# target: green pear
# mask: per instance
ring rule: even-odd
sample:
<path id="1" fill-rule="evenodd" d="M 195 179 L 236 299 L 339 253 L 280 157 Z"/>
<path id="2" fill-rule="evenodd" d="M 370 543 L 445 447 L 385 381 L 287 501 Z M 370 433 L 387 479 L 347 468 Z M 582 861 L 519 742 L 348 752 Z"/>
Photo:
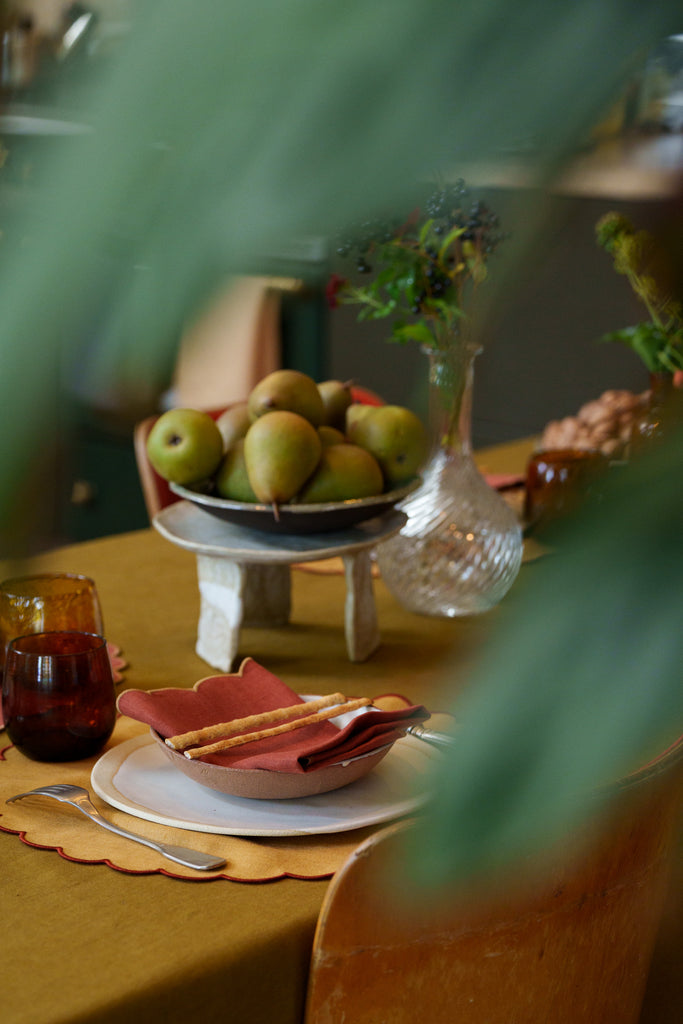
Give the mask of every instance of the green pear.
<path id="1" fill-rule="evenodd" d="M 363 403 L 353 403 L 346 409 L 345 420 L 345 434 L 350 437 L 350 432 L 355 424 L 370 413 L 375 406 Z"/>
<path id="2" fill-rule="evenodd" d="M 345 435 L 337 428 L 324 424 L 317 428 L 323 447 L 344 443 L 346 439 Z"/>
<path id="3" fill-rule="evenodd" d="M 249 482 L 259 501 L 276 506 L 289 501 L 301 488 L 317 466 L 322 450 L 322 445 L 317 429 L 301 415 L 287 410 L 278 410 L 265 413 L 253 422 L 244 440 L 244 455 Z"/>
<path id="4" fill-rule="evenodd" d="M 381 466 L 387 489 L 402 485 L 415 476 L 426 457 L 428 450 L 428 432 L 417 415 L 405 407 L 393 405 L 368 407 L 369 411 L 352 422 L 348 428 L 349 441 L 359 445 L 373 454 Z"/>
<path id="5" fill-rule="evenodd" d="M 344 431 L 346 410 L 352 403 L 351 382 L 341 382 L 337 380 L 327 380 L 317 384 L 323 403 L 325 412 L 324 423 Z"/>
<path id="6" fill-rule="evenodd" d="M 325 419 L 325 411 L 322 398 L 316 384 L 310 376 L 295 370 L 284 369 L 273 372 L 262 379 L 252 390 L 248 398 L 248 410 L 252 422 L 266 413 L 277 410 L 289 411 L 299 414 L 315 427 L 321 425 Z"/>
<path id="7" fill-rule="evenodd" d="M 220 463 L 223 453 L 223 442 L 220 432 L 211 416 L 204 411 L 180 408 L 165 411 L 155 422 L 147 438 L 146 449 L 149 460 L 155 471 L 165 480 L 185 486 L 200 482 L 212 476 Z"/>
<path id="8" fill-rule="evenodd" d="M 245 436 L 251 422 L 249 414 L 247 400 L 230 405 L 217 419 L 216 423 L 223 438 L 224 448 L 226 452 L 236 440 Z"/>
<path id="9" fill-rule="evenodd" d="M 382 493 L 384 483 L 382 471 L 376 459 L 366 450 L 350 443 L 341 443 L 323 449 L 317 468 L 297 496 L 297 503 L 306 503 L 337 502 L 377 495 Z"/>
<path id="10" fill-rule="evenodd" d="M 256 503 L 258 499 L 249 481 L 244 454 L 244 438 L 238 438 L 228 449 L 218 469 L 215 479 L 215 489 L 218 495 L 223 498 L 241 502 Z"/>

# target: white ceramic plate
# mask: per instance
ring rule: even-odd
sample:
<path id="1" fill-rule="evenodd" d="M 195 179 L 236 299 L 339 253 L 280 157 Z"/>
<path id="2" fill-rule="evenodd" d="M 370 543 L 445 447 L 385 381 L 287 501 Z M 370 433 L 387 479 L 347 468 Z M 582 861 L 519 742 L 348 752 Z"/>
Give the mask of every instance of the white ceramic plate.
<path id="1" fill-rule="evenodd" d="M 415 811 L 427 800 L 428 773 L 440 753 L 423 741 L 407 736 L 397 741 L 382 761 L 369 775 L 339 790 L 306 798 L 287 800 L 253 800 L 231 796 L 211 790 L 184 776 L 170 763 L 151 736 L 146 734 L 126 741 L 107 752 L 97 761 L 92 771 L 91 783 L 96 793 L 109 804 L 137 817 L 186 830 L 231 835 L 275 837 L 343 832 L 390 820 Z"/>

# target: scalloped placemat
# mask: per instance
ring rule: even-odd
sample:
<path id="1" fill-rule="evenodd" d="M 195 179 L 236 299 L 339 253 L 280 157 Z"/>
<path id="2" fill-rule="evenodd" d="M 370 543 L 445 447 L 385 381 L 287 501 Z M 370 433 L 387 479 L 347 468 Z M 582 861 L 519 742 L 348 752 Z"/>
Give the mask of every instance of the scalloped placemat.
<path id="1" fill-rule="evenodd" d="M 104 864 L 118 871 L 135 874 L 159 873 L 172 878 L 200 881 L 223 879 L 244 882 L 264 882 L 290 877 L 307 880 L 320 880 L 331 876 L 375 827 L 364 828 L 330 835 L 265 839 L 250 839 L 176 829 L 130 816 L 112 807 L 91 791 L 90 778 L 92 767 L 100 755 L 83 761 L 55 764 L 32 761 L 7 742 L 3 748 L 0 737 L 0 830 L 17 835 L 26 845 L 56 852 L 66 859 L 86 864 Z M 88 821 L 78 810 L 51 800 L 23 802 L 8 805 L 4 802 L 12 795 L 57 782 L 84 786 L 89 791 L 94 803 L 110 821 L 157 841 L 187 846 L 226 858 L 226 867 L 216 872 L 202 872 L 176 865 L 152 850 L 112 834 Z M 106 750 L 148 730 L 144 725 L 121 715 Z M 382 707 L 399 707 L 405 704 L 404 697 L 382 697 Z"/>

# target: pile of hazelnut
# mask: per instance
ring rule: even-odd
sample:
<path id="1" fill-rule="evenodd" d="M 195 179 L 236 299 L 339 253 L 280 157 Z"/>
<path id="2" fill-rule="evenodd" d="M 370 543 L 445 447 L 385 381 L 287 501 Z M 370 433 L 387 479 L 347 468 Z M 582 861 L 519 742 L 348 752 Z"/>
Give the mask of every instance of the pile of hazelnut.
<path id="1" fill-rule="evenodd" d="M 539 448 L 544 449 L 597 449 L 610 458 L 618 458 L 622 456 L 629 442 L 634 423 L 646 406 L 650 396 L 649 390 L 638 395 L 626 390 L 607 390 L 597 399 L 584 404 L 576 415 L 549 422 L 544 429 Z"/>

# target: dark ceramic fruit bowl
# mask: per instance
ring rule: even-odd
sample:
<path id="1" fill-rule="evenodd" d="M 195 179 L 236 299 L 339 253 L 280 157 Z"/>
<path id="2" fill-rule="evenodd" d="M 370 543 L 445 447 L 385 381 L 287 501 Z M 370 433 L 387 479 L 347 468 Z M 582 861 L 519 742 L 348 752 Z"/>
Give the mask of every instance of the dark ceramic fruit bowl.
<path id="1" fill-rule="evenodd" d="M 279 515 L 277 520 L 271 505 L 246 503 L 219 498 L 199 489 L 188 488 L 171 483 L 170 488 L 176 494 L 216 517 L 237 525 L 269 532 L 288 534 L 309 534 L 329 532 L 346 528 L 373 518 L 391 509 L 419 486 L 421 479 L 417 477 L 401 487 L 372 497 L 353 499 L 337 503 L 303 504 L 287 504 L 279 506 Z"/>

